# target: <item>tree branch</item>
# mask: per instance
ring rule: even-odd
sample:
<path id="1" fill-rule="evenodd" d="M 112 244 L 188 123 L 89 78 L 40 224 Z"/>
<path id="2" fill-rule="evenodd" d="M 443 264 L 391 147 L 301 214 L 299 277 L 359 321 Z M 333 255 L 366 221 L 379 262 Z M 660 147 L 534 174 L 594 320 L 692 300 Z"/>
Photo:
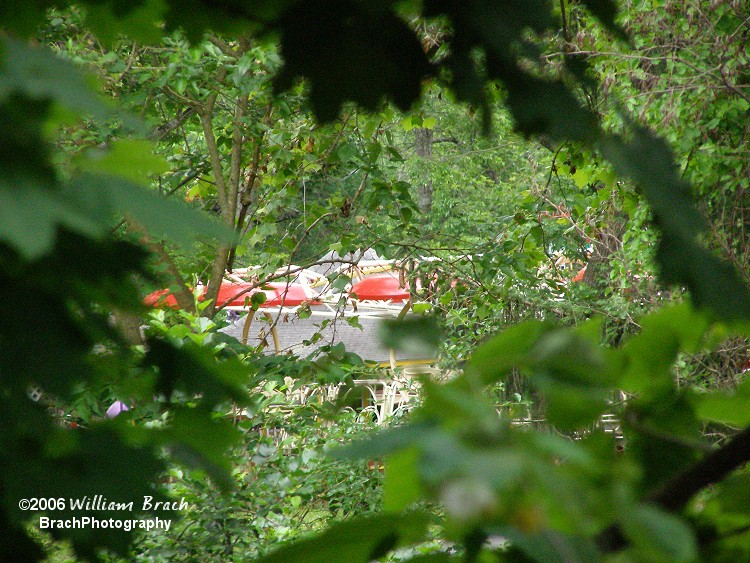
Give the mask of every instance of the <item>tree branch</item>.
<path id="1" fill-rule="evenodd" d="M 210 95 L 201 115 L 201 119 L 219 195 L 220 208 L 223 222 L 234 231 L 236 220 L 237 204 L 242 167 L 242 155 L 244 143 L 243 121 L 245 117 L 249 98 L 247 94 L 241 94 L 237 99 L 232 120 L 233 129 L 231 151 L 228 178 L 224 179 L 222 164 L 212 126 L 212 116 L 217 96 L 217 91 Z M 213 262 L 206 294 L 206 298 L 210 303 L 203 312 L 205 316 L 212 318 L 216 311 L 216 301 L 228 262 L 233 245 L 229 244 L 220 244 L 217 248 Z M 247 42 L 241 40 L 237 52 L 238 57 L 250 47 Z M 221 69 L 219 82 L 223 81 L 226 76 L 226 69 Z"/>
<path id="2" fill-rule="evenodd" d="M 174 130 L 179 127 L 191 116 L 195 113 L 195 107 L 189 106 L 182 111 L 172 120 L 157 127 L 149 136 L 150 139 L 157 141 L 161 140 Z"/>
<path id="3" fill-rule="evenodd" d="M 251 166 L 244 187 L 239 195 L 240 203 L 240 210 L 236 222 L 236 227 L 237 239 L 232 246 L 229 253 L 226 269 L 230 271 L 233 269 L 236 255 L 237 244 L 239 240 L 247 216 L 248 210 L 252 202 L 252 194 L 259 176 L 260 166 L 261 148 L 263 140 L 265 136 L 265 130 L 261 131 L 255 144 Z M 268 102 L 263 120 L 264 123 L 269 124 L 273 106 L 273 102 Z"/>
<path id="4" fill-rule="evenodd" d="M 244 136 L 243 132 L 242 121 L 247 111 L 248 99 L 248 95 L 243 95 L 238 98 L 234 114 L 233 123 L 233 129 L 229 176 L 227 190 L 227 202 L 228 206 L 227 215 L 232 217 L 232 226 L 234 226 L 237 208 L 240 181 L 242 166 L 242 154 L 244 143 Z"/>
<path id="5" fill-rule="evenodd" d="M 659 490 L 649 495 L 646 500 L 654 503 L 667 510 L 676 511 L 682 508 L 694 495 L 707 486 L 719 482 L 731 472 L 750 460 L 750 426 L 734 437 L 723 447 L 713 452 L 694 465 L 672 479 Z"/>
<path id="6" fill-rule="evenodd" d="M 175 289 L 172 293 L 176 300 L 179 307 L 194 314 L 196 312 L 194 296 L 186 284 L 175 263 L 164 247 L 164 243 L 155 241 L 149 236 L 144 228 L 130 220 L 125 220 L 131 230 L 140 234 L 142 243 L 147 246 L 152 253 L 165 268 L 167 272 L 175 284 Z"/>
<path id="7" fill-rule="evenodd" d="M 750 461 L 750 426 L 735 436 L 724 446 L 707 455 L 700 461 L 672 478 L 658 490 L 646 496 L 644 502 L 653 504 L 669 512 L 676 512 L 682 509 L 693 496 L 708 486 L 719 482 L 730 473 L 744 464 Z M 616 552 L 626 547 L 628 542 L 618 525 L 612 525 L 597 536 L 597 543 L 603 552 Z"/>
<path id="8" fill-rule="evenodd" d="M 216 97 L 215 93 L 209 97 L 208 104 L 199 112 L 204 135 L 216 185 L 219 204 L 222 211 L 222 217 L 226 222 L 226 217 L 224 212 L 227 208 L 227 187 L 223 172 L 222 164 L 215 135 L 213 131 L 213 123 L 212 112 Z"/>
<path id="9" fill-rule="evenodd" d="M 224 54 L 234 59 L 239 59 L 243 52 L 238 52 L 233 49 L 230 44 L 225 41 L 217 36 L 212 34 L 208 37 L 208 41 L 210 42 L 220 49 Z"/>

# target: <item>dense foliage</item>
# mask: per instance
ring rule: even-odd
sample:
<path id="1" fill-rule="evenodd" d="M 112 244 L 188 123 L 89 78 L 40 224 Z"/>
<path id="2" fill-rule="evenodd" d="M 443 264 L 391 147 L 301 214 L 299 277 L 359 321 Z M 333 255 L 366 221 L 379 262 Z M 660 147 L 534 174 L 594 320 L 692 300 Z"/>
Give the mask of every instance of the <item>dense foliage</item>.
<path id="1" fill-rule="evenodd" d="M 115 529 L 54 529 L 43 541 L 65 539 L 80 557 L 265 557 L 265 561 L 474 560 L 678 560 L 746 558 L 750 550 L 748 494 L 748 392 L 741 376 L 750 312 L 744 201 L 747 192 L 748 12 L 742 2 L 687 3 L 628 2 L 619 18 L 611 1 L 528 1 L 229 2 L 145 0 L 131 4 L 84 1 L 40 1 L 22 10 L 2 5 L 0 45 L 0 276 L 7 301 L 0 318 L 0 525 L 4 530 L 0 560 L 38 560 L 44 551 L 22 499 L 106 496 L 110 501 L 187 498 L 195 505 L 176 532 L 141 536 Z M 317 358 L 271 358 L 219 338 L 215 298 L 226 267 L 260 264 L 258 286 L 284 264 L 313 263 L 326 250 L 345 252 L 372 246 L 391 258 L 439 257 L 415 271 L 428 281 L 423 296 L 448 335 L 441 362 L 461 373 L 448 383 L 423 382 L 423 402 L 407 422 L 337 449 L 329 447 L 367 429 L 367 422 L 334 404 L 288 409 L 286 395 L 304 383 L 345 383 L 368 368 L 337 348 Z M 152 315 L 144 342 L 129 321 L 145 312 L 142 295 L 162 283 L 170 284 L 183 310 Z M 531 402 L 549 424 L 539 431 L 516 428 L 518 407 Z M 106 421 L 101 405 L 123 396 L 136 408 Z M 208 282 L 207 300 L 199 303 L 191 291 L 197 278 Z M 80 515 L 69 504 L 53 514 L 61 519 Z M 272 551 L 272 546 L 311 531 L 316 534 Z M 600 423 L 611 414 L 620 422 L 614 434 Z M 37 386 L 45 393 L 40 403 L 27 395 Z M 268 430 L 281 428 L 287 438 L 271 440 Z M 585 263 L 582 284 L 568 282 Z"/>

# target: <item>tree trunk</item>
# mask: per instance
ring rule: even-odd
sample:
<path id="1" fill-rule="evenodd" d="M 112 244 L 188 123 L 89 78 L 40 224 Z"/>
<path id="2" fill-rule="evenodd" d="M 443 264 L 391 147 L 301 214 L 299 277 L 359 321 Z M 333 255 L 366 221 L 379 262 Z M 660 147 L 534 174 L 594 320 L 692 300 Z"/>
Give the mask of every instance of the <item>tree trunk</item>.
<path id="1" fill-rule="evenodd" d="M 433 134 L 433 129 L 421 128 L 415 128 L 415 145 L 416 155 L 422 159 L 427 159 L 432 157 Z M 417 201 L 420 212 L 424 215 L 428 214 L 432 208 L 433 188 L 431 179 L 428 176 L 423 184 L 420 184 L 417 189 Z"/>
<path id="2" fill-rule="evenodd" d="M 128 343 L 134 345 L 138 345 L 143 343 L 143 336 L 141 332 L 141 325 L 144 324 L 143 319 L 137 315 L 130 312 L 119 310 L 112 310 L 112 318 L 115 326 Z"/>
<path id="3" fill-rule="evenodd" d="M 200 113 L 201 120 L 214 178 L 216 182 L 217 192 L 222 220 L 227 227 L 234 231 L 236 226 L 238 198 L 240 190 L 243 150 L 245 140 L 242 121 L 246 113 L 248 101 L 248 96 L 244 95 L 238 98 L 233 119 L 233 131 L 228 176 L 225 175 L 222 159 L 213 129 L 213 111 L 217 96 L 211 95 Z M 216 249 L 206 293 L 206 300 L 211 303 L 202 311 L 202 315 L 212 319 L 217 310 L 216 302 L 221 284 L 223 280 L 232 245 L 228 244 L 220 244 Z"/>

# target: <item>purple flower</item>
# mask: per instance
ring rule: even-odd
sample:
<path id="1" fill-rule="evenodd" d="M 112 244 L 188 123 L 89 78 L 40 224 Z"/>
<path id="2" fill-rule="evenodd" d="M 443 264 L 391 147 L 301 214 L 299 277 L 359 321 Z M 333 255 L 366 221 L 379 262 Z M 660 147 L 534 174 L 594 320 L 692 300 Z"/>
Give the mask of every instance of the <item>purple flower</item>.
<path id="1" fill-rule="evenodd" d="M 106 414 L 107 418 L 112 419 L 119 415 L 121 413 L 129 410 L 129 407 L 121 401 L 117 400 L 107 409 Z"/>

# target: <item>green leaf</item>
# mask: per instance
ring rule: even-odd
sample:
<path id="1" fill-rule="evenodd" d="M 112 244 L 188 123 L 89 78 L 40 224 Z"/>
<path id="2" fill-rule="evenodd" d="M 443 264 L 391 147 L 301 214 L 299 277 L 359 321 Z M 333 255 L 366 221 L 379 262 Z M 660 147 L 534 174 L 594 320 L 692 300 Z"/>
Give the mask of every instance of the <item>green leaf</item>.
<path id="1" fill-rule="evenodd" d="M 563 329 L 557 329 L 542 335 L 530 353 L 528 373 L 533 384 L 543 392 L 547 401 L 547 416 L 550 422 L 559 428 L 571 430 L 594 422 L 607 407 L 607 401 L 612 392 L 616 372 L 609 367 L 597 344 L 580 332 Z"/>
<path id="2" fill-rule="evenodd" d="M 344 291 L 347 287 L 352 281 L 351 277 L 344 274 L 336 274 L 328 275 L 331 282 L 331 288 L 341 291 Z"/>
<path id="3" fill-rule="evenodd" d="M 105 117 L 109 111 L 103 100 L 95 92 L 93 78 L 85 76 L 78 68 L 56 56 L 49 49 L 33 48 L 23 42 L 4 36 L 0 41 L 0 53 L 2 57 L 0 69 L 0 104 L 13 94 L 23 95 L 33 100 L 47 100 L 55 102 L 79 115 L 100 118 Z"/>
<path id="4" fill-rule="evenodd" d="M 492 529 L 492 532 L 508 539 L 510 544 L 509 560 L 534 561 L 548 563 L 563 563 L 573 561 L 580 563 L 594 563 L 602 560 L 602 556 L 592 542 L 582 538 L 564 534 L 550 530 L 539 533 L 524 533 L 514 528 L 503 528 Z"/>
<path id="5" fill-rule="evenodd" d="M 332 457 L 339 459 L 367 459 L 380 458 L 393 453 L 419 444 L 433 434 L 434 430 L 432 424 L 424 423 L 410 423 L 391 429 L 387 429 L 369 435 L 365 438 L 358 439 L 343 447 L 336 449 L 331 452 Z"/>
<path id="6" fill-rule="evenodd" d="M 547 416 L 553 424 L 565 429 L 573 429 L 594 421 L 604 410 L 618 373 L 586 334 L 592 331 L 588 327 L 583 331 L 574 331 L 567 329 L 553 329 L 551 325 L 532 321 L 511 328 L 482 346 L 475 352 L 468 364 L 464 381 L 468 383 L 473 374 L 478 374 L 482 384 L 492 383 L 508 375 L 514 367 L 522 368 L 525 375 L 544 393 L 547 400 Z"/>
<path id="7" fill-rule="evenodd" d="M 123 178 L 133 183 L 145 186 L 150 185 L 151 177 L 169 171 L 169 166 L 164 158 L 155 154 L 155 147 L 150 141 L 134 139 L 121 139 L 113 142 L 107 151 L 90 151 L 82 158 L 78 160 L 78 165 L 82 171 Z"/>
<path id="8" fill-rule="evenodd" d="M 202 408 L 176 407 L 172 409 L 171 425 L 164 438 L 171 443 L 172 454 L 188 466 L 203 468 L 222 488 L 229 489 L 234 485 L 230 475 L 231 463 L 227 453 L 230 447 L 238 443 L 241 437 L 240 431 L 225 418 L 216 419 L 210 410 Z"/>
<path id="9" fill-rule="evenodd" d="M 202 347 L 188 343 L 179 348 L 164 340 L 153 338 L 147 342 L 147 352 L 143 360 L 144 366 L 156 366 L 159 370 L 156 390 L 170 400 L 176 391 L 190 397 L 199 395 L 201 404 L 205 405 L 207 409 L 212 409 L 225 402 L 232 401 L 242 404 L 247 403 L 248 397 L 242 386 L 247 377 L 247 369 L 239 359 L 229 359 L 218 364 L 211 351 Z"/>
<path id="10" fill-rule="evenodd" d="M 56 231 L 59 226 L 64 226 L 73 231 L 93 237 L 99 237 L 106 234 L 106 224 L 102 218 L 90 213 L 80 202 L 64 193 L 33 184 L 16 184 L 10 187 L 0 178 L 0 238 L 28 259 L 36 258 L 48 252 L 53 246 L 56 239 Z"/>
<path id="11" fill-rule="evenodd" d="M 220 2 L 192 1 L 188 10 L 183 0 L 165 0 L 168 10 L 164 20 L 164 24 L 167 30 L 172 31 L 179 29 L 184 31 L 190 43 L 198 43 L 203 39 L 204 33 L 210 31 L 216 33 L 224 34 L 229 37 L 247 36 L 251 31 L 258 31 L 256 22 L 261 21 L 270 22 L 278 18 L 280 13 L 289 6 L 291 0 L 254 0 L 252 4 L 234 1 Z"/>
<path id="12" fill-rule="evenodd" d="M 639 505 L 625 512 L 622 519 L 622 526 L 626 536 L 648 559 L 673 562 L 692 561 L 696 558 L 698 552 L 695 538 L 690 527 L 682 520 L 675 516 L 653 506 L 645 505 Z"/>
<path id="13" fill-rule="evenodd" d="M 261 291 L 250 294 L 249 296 L 251 307 L 253 311 L 257 311 L 261 305 L 265 303 L 267 299 L 266 292 Z"/>
<path id="14" fill-rule="evenodd" d="M 741 515 L 750 520 L 750 475 L 743 473 L 737 473 L 732 475 L 720 483 L 717 488 L 719 492 L 709 501 L 718 503 L 723 513 L 735 515 Z"/>
<path id="15" fill-rule="evenodd" d="M 163 36 L 162 24 L 166 10 L 166 3 L 162 0 L 139 0 L 135 2 L 128 2 L 104 3 L 89 0 L 82 2 L 86 7 L 85 18 L 86 23 L 96 35 L 99 40 L 111 45 L 123 34 L 131 39 L 147 43 L 157 43 Z"/>
<path id="16" fill-rule="evenodd" d="M 544 233 L 540 225 L 534 225 L 529 231 L 529 235 L 533 238 L 536 243 L 540 245 L 544 244 Z"/>
<path id="17" fill-rule="evenodd" d="M 557 459 L 563 460 L 567 464 L 592 473 L 598 473 L 602 472 L 604 468 L 600 464 L 600 459 L 579 441 L 571 441 L 567 436 L 563 436 L 553 433 L 543 433 L 535 433 L 529 436 L 530 443 L 540 451 L 550 455 Z"/>
<path id="18" fill-rule="evenodd" d="M 580 166 L 572 176 L 573 180 L 578 188 L 583 188 L 588 184 L 591 177 L 591 172 L 592 171 Z"/>
<path id="19" fill-rule="evenodd" d="M 22 9 L 12 3 L 8 2 L 0 3 L 0 21 L 2 21 L 3 28 L 14 32 L 23 37 L 29 37 L 37 33 L 39 25 L 45 18 L 47 9 L 54 4 L 54 0 L 47 0 L 30 3 Z"/>
<path id="20" fill-rule="evenodd" d="M 260 559 L 259 563 L 329 563 L 333 561 L 345 561 L 349 563 L 365 563 L 381 557 L 397 547 L 409 545 L 424 540 L 431 517 L 425 512 L 411 512 L 403 514 L 378 514 L 367 517 L 354 519 L 332 525 L 324 532 L 315 537 L 287 545 Z"/>
<path id="21" fill-rule="evenodd" d="M 167 500 L 162 493 L 155 491 L 152 484 L 166 468 L 154 446 L 142 447 L 130 444 L 129 430 L 124 424 L 114 423 L 93 426 L 84 432 L 73 433 L 59 428 L 49 428 L 41 443 L 26 433 L 34 424 L 32 415 L 26 419 L 26 431 L 14 429 L 15 441 L 22 437 L 33 440 L 34 449 L 21 455 L 15 454 L 10 463 L 5 463 L 0 483 L 7 498 L 66 498 L 66 508 L 47 515 L 52 518 L 69 519 L 82 516 L 81 510 L 73 509 L 68 499 L 92 498 L 94 494 L 102 494 L 109 502 L 133 503 L 134 511 L 105 512 L 102 518 L 129 519 L 141 511 L 144 496 L 150 496 L 155 500 Z M 105 545 L 122 555 L 126 553 L 133 534 L 114 527 L 91 527 L 59 531 L 57 535 L 71 540 L 78 554 L 87 559 L 95 558 L 96 547 Z M 13 443 L 13 448 L 18 448 L 23 443 Z M 11 512 L 18 512 L 14 502 Z M 8 408 L 3 400 L 2 404 L 4 411 Z M 4 428 L 8 429 L 7 421 L 3 420 Z M 19 520 L 24 514 L 14 514 Z M 3 450 L 8 451 L 6 442 Z"/>
<path id="22" fill-rule="evenodd" d="M 582 107 L 566 86 L 562 82 L 545 80 L 531 76 L 516 66 L 509 68 L 501 63 L 495 71 L 498 78 L 502 79 L 508 89 L 508 104 L 512 112 L 516 129 L 527 135 L 545 134 L 557 141 L 569 140 L 590 143 L 597 139 L 600 131 L 595 116 L 587 109 Z"/>
<path id="23" fill-rule="evenodd" d="M 0 383 L 24 388 L 31 384 L 42 386 L 49 393 L 60 398 L 68 398 L 73 385 L 92 374 L 88 355 L 98 339 L 106 339 L 116 344 L 118 337 L 100 314 L 92 310 L 93 304 L 104 309 L 136 309 L 141 306 L 141 297 L 133 281 L 134 274 L 144 274 L 146 255 L 141 248 L 123 241 L 106 240 L 99 242 L 62 230 L 50 255 L 28 263 L 16 255 L 17 266 L 0 271 L 4 298 L 15 303 L 24 303 L 23 307 L 7 308 L 3 316 L 3 332 L 0 341 L 0 355 L 12 369 L 0 371 Z M 44 318 L 48 321 L 34 326 L 34 338 L 28 338 L 29 318 Z M 37 346 L 40 341 L 46 345 Z"/>
<path id="24" fill-rule="evenodd" d="M 417 317 L 408 317 L 398 320 L 384 320 L 379 327 L 379 335 L 384 345 L 389 348 L 406 352 L 415 357 L 426 359 L 434 358 L 442 341 L 442 332 L 435 317 L 419 316 Z"/>
<path id="25" fill-rule="evenodd" d="M 428 553 L 426 554 L 421 554 L 411 557 L 407 561 L 410 563 L 458 563 L 466 561 L 463 556 L 447 554 L 448 553 Z M 494 563 L 496 559 L 487 559 L 487 561 L 481 558 L 476 560 L 480 563 Z"/>
<path id="26" fill-rule="evenodd" d="M 402 128 L 405 132 L 409 132 L 410 131 L 415 127 L 412 116 L 407 116 L 406 118 L 402 119 L 400 123 Z"/>
<path id="27" fill-rule="evenodd" d="M 323 121 L 330 121 L 336 118 L 344 102 L 353 101 L 369 110 L 375 110 L 386 96 L 402 110 L 407 110 L 420 95 L 422 78 L 429 74 L 430 66 L 419 42 L 405 21 L 389 10 L 370 9 L 355 2 L 339 3 L 334 11 L 326 0 L 314 0 L 294 4 L 279 21 L 281 53 L 285 64 L 275 79 L 275 92 L 291 89 L 297 77 L 305 77 L 310 83 L 310 99 L 316 116 Z"/>
<path id="28" fill-rule="evenodd" d="M 672 366 L 680 350 L 692 352 L 696 350 L 710 324 L 705 315 L 695 311 L 687 302 L 663 308 L 643 318 L 640 322 L 642 330 L 639 334 L 629 339 L 623 347 L 623 355 L 625 359 L 625 369 L 620 384 L 625 391 L 642 392 L 649 391 L 655 393 L 671 388 L 673 384 Z"/>
<path id="29" fill-rule="evenodd" d="M 548 422 L 561 430 L 574 430 L 593 423 L 609 408 L 608 399 L 610 395 L 609 390 L 583 385 L 575 385 L 550 378 L 537 376 L 533 378 L 534 382 L 543 393 L 547 401 L 546 410 Z"/>
<path id="30" fill-rule="evenodd" d="M 657 259 L 661 266 L 662 278 L 665 283 L 679 283 L 687 286 L 696 307 L 708 309 L 721 319 L 729 321 L 745 321 L 750 319 L 750 292 L 745 282 L 736 269 L 693 241 L 680 241 L 670 236 L 665 232 L 660 239 L 657 251 Z"/>
<path id="31" fill-rule="evenodd" d="M 509 374 L 512 368 L 528 365 L 528 355 L 536 344 L 539 338 L 552 329 L 552 325 L 536 321 L 529 321 L 507 329 L 481 346 L 472 354 L 467 367 L 467 375 L 474 373 L 478 374 L 483 384 L 488 384 L 496 382 Z"/>
<path id="32" fill-rule="evenodd" d="M 427 312 L 432 309 L 432 304 L 425 302 L 420 302 L 412 304 L 412 311 L 416 314 L 422 314 Z"/>
<path id="33" fill-rule="evenodd" d="M 600 385 L 607 385 L 611 382 L 607 378 L 606 364 L 597 344 L 576 332 L 566 329 L 557 329 L 543 334 L 530 352 L 530 358 L 534 371 L 539 371 L 553 375 L 558 380 L 577 384 Z"/>
<path id="34" fill-rule="evenodd" d="M 674 156 L 666 142 L 643 127 L 633 127 L 632 140 L 614 136 L 606 138 L 602 141 L 602 151 L 618 172 L 632 179 L 643 191 L 657 218 L 658 224 L 666 234 L 681 241 L 692 240 L 705 227 L 705 221 L 695 208 L 689 185 L 681 179 L 676 167 Z"/>
<path id="35" fill-rule="evenodd" d="M 700 395 L 695 398 L 696 406 L 696 412 L 701 418 L 727 424 L 738 427 L 745 427 L 750 424 L 750 379 L 738 386 L 735 392 L 730 394 L 722 391 Z"/>
<path id="36" fill-rule="evenodd" d="M 0 148 L 0 238 L 29 260 L 47 253 L 53 247 L 58 227 L 66 227 L 70 230 L 95 238 L 108 233 L 106 218 L 91 212 L 81 195 L 77 193 L 65 193 L 59 189 L 56 173 L 51 163 L 51 146 L 47 143 L 44 131 L 51 107 L 49 98 L 55 96 L 86 108 L 86 96 L 96 99 L 86 86 L 78 83 L 80 76 L 77 72 L 73 79 L 65 73 L 74 70 L 68 66 L 56 67 L 47 60 L 48 54 L 42 56 L 37 71 L 41 73 L 57 71 L 60 75 L 60 92 L 56 92 L 43 78 L 34 78 L 34 66 L 38 52 L 20 46 L 9 39 L 6 53 L 21 57 L 28 55 L 31 59 L 26 67 L 17 61 L 8 61 L 0 71 L 0 128 L 3 132 Z M 66 80 L 72 81 L 73 86 L 80 86 L 79 91 L 66 84 Z M 79 96 L 84 100 L 67 100 L 66 94 L 72 98 Z M 73 91 L 65 92 L 66 85 Z"/>
<path id="37" fill-rule="evenodd" d="M 399 512 L 420 499 L 423 494 L 418 469 L 418 464 L 420 457 L 419 449 L 410 448 L 393 454 L 386 459 L 385 466 L 384 497 L 384 511 L 389 512 Z"/>
<path id="38" fill-rule="evenodd" d="M 147 229 L 151 235 L 157 238 L 166 238 L 180 244 L 187 245 L 199 240 L 214 239 L 225 242 L 231 240 L 233 234 L 219 222 L 197 212 L 180 201 L 163 197 L 154 191 L 116 176 L 106 176 L 98 174 L 85 174 L 76 178 L 70 185 L 73 190 L 85 195 L 89 201 L 96 204 L 99 208 L 92 210 L 100 215 L 106 208 L 112 213 L 122 213 L 126 218 Z"/>

